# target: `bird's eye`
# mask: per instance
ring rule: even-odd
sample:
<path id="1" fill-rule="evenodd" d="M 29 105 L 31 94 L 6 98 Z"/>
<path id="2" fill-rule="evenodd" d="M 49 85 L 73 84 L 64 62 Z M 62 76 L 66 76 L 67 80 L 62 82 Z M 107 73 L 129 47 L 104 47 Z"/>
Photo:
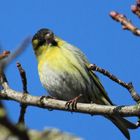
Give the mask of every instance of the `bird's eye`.
<path id="1" fill-rule="evenodd" d="M 54 38 L 53 37 L 53 33 L 51 32 L 49 32 L 45 34 L 45 38 L 46 40 Z"/>
<path id="2" fill-rule="evenodd" d="M 48 37 L 52 35 L 51 34 L 53 33 L 49 32 L 44 36 Z"/>

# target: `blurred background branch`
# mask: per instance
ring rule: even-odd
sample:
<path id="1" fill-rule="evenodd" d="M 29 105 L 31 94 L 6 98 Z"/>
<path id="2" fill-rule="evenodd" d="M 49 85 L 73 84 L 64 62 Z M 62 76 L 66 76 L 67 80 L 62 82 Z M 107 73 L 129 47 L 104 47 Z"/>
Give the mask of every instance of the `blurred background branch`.
<path id="1" fill-rule="evenodd" d="M 31 36 L 29 36 L 25 38 L 15 50 L 16 51 L 11 52 L 9 56 L 8 55 L 7 59 L 5 59 L 1 60 L 0 67 L 1 69 L 5 69 L 9 64 L 10 63 L 16 58 L 23 53 L 26 48 L 30 45 L 31 41 Z"/>

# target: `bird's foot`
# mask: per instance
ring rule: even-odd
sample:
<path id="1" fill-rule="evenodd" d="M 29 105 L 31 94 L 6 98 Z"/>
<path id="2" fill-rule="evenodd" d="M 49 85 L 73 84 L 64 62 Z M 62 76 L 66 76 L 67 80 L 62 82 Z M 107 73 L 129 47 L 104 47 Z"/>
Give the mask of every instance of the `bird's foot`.
<path id="1" fill-rule="evenodd" d="M 50 99 L 57 99 L 54 97 L 49 95 L 47 96 L 41 96 L 40 98 L 40 102 L 43 107 L 44 104 L 44 98 L 45 100 Z M 54 110 L 52 108 L 48 108 L 49 112 L 50 111 Z"/>
<path id="2" fill-rule="evenodd" d="M 58 98 L 48 95 L 46 96 L 42 96 L 40 97 L 40 101 L 44 100 L 45 99 L 56 99 Z"/>
<path id="3" fill-rule="evenodd" d="M 77 109 L 77 104 L 78 100 L 82 95 L 81 93 L 80 95 L 66 102 L 65 107 L 67 109 L 72 109 L 73 111 Z"/>

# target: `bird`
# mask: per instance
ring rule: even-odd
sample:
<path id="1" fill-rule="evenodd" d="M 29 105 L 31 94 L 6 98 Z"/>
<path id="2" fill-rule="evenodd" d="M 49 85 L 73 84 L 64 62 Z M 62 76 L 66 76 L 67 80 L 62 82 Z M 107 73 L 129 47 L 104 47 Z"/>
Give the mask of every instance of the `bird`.
<path id="1" fill-rule="evenodd" d="M 42 28 L 35 33 L 32 39 L 32 44 L 35 55 L 37 59 L 38 65 L 38 71 L 41 83 L 51 96 L 57 99 L 67 101 L 71 101 L 74 99 L 78 99 L 77 102 L 84 103 L 94 103 L 102 105 L 110 105 L 110 106 L 114 105 L 108 95 L 96 74 L 91 70 L 89 70 L 89 66 L 90 64 L 88 60 L 82 51 L 78 48 L 74 46 L 62 39 L 56 35 L 55 35 L 53 31 L 47 28 Z M 124 118 L 118 115 L 110 116 L 112 115 L 104 115 L 104 118 L 105 117 L 115 124 L 128 140 L 130 140 L 130 135 L 128 129 L 135 129 L 136 126 L 131 122 Z"/>

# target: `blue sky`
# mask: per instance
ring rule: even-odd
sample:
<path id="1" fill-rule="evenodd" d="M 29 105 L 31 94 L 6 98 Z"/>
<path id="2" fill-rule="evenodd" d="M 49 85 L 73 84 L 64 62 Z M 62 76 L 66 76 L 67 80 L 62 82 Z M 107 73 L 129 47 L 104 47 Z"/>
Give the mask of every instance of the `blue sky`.
<path id="1" fill-rule="evenodd" d="M 108 14 L 111 10 L 115 10 L 119 12 L 123 13 L 137 25 L 139 25 L 139 19 L 131 13 L 130 6 L 136 2 L 133 0 L 121 1 L 115 0 L 105 1 L 97 0 L 99 1 L 87 0 L 72 0 L 68 1 L 64 0 L 26 0 L 22 1 L 16 0 L 10 1 L 6 0 L 1 2 L 0 7 L 0 15 L 1 19 L 0 26 L 0 43 L 3 48 L 7 50 L 13 51 L 23 39 L 29 35 L 33 35 L 36 31 L 43 27 L 46 27 L 51 29 L 59 36 L 70 43 L 80 48 L 87 56 L 91 63 L 95 63 L 100 66 L 108 70 L 122 79 L 127 82 L 132 81 L 137 91 L 140 91 L 139 82 L 140 84 L 140 79 L 138 75 L 140 70 L 140 66 L 139 55 L 140 53 L 139 38 L 127 31 L 122 31 L 121 26 L 110 18 Z M 26 115 L 26 123 L 28 127 L 33 129 L 42 130 L 45 128 L 58 128 L 63 131 L 66 131 L 81 137 L 87 140 L 100 140 L 104 139 L 113 140 L 125 140 L 124 136 L 120 132 L 111 122 L 100 116 L 92 116 L 81 114 L 71 113 L 60 111 L 48 111 L 43 109 L 32 107 L 28 107 Z M 25 69 L 28 77 L 28 89 L 31 94 L 36 96 L 43 95 L 47 93 L 43 88 L 40 83 L 37 71 L 37 64 L 31 45 L 30 45 L 23 54 L 14 61 L 8 68 L 6 72 L 11 88 L 21 91 L 22 89 L 21 81 L 16 65 L 16 61 L 20 61 Z M 127 90 L 121 87 L 107 78 L 100 74 L 98 74 L 107 92 L 114 103 L 120 105 L 130 105 L 135 103 L 131 98 Z M 19 113 L 19 105 L 14 102 L 6 101 L 6 105 L 11 119 L 15 122 L 17 121 Z M 138 130 L 130 131 L 132 140 L 138 140 L 140 136 L 139 128 Z M 137 120 L 132 117 L 133 122 Z"/>

